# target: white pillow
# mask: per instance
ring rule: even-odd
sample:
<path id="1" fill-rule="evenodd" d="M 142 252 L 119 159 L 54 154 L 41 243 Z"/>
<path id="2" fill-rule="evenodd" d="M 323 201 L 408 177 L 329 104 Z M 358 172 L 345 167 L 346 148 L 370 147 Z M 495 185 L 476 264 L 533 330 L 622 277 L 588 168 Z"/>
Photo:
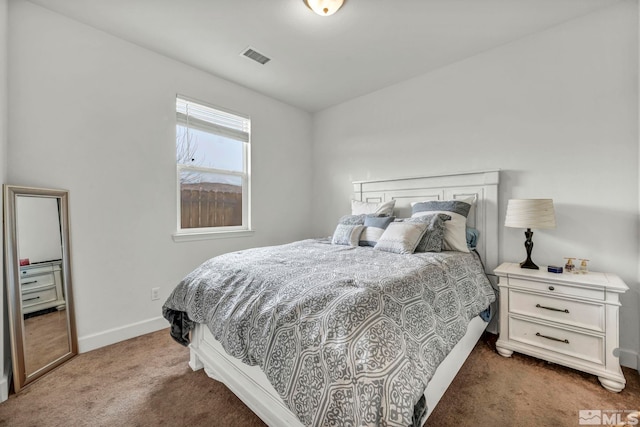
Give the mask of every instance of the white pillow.
<path id="1" fill-rule="evenodd" d="M 412 254 L 423 236 L 427 230 L 428 224 L 425 222 L 393 222 L 389 224 L 376 244 L 374 249 L 384 251 L 402 254 Z"/>
<path id="2" fill-rule="evenodd" d="M 474 199 L 469 197 L 470 199 L 441 201 L 428 201 L 412 203 L 412 218 L 416 218 L 427 214 L 436 213 L 443 213 L 451 216 L 451 220 L 445 222 L 445 230 L 443 246 L 443 250 L 451 250 L 469 253 L 469 250 L 466 239 L 466 221 Z"/>
<path id="3" fill-rule="evenodd" d="M 351 200 L 351 205 L 352 215 L 369 214 L 376 214 L 382 216 L 392 216 L 395 204 L 395 199 L 387 202 L 364 202 L 355 200 Z"/>

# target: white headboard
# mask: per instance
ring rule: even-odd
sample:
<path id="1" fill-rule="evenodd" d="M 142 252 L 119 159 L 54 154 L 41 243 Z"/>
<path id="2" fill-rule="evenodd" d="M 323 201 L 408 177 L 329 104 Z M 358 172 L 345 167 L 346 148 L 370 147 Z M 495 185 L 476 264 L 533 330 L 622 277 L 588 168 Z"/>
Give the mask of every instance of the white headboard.
<path id="1" fill-rule="evenodd" d="M 428 200 L 445 200 L 474 198 L 474 203 L 468 217 L 467 224 L 479 230 L 480 234 L 477 249 L 481 256 L 487 273 L 491 273 L 498 265 L 498 196 L 499 170 L 488 171 L 383 180 L 357 181 L 353 182 L 354 190 L 354 199 L 369 202 L 380 202 L 396 200 L 394 213 L 398 217 L 411 217 L 411 202 L 418 202 Z"/>

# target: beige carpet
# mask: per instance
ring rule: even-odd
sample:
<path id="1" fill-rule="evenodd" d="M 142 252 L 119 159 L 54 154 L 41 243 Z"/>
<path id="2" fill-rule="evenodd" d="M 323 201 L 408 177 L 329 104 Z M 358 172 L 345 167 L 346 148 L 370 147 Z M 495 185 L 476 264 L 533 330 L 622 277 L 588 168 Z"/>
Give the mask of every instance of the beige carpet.
<path id="1" fill-rule="evenodd" d="M 165 330 L 130 340 L 80 355 L 0 404 L 0 426 L 236 426 L 249 427 L 265 425 L 221 384 L 207 377 L 203 371 L 194 372 L 187 366 L 188 350 L 173 342 Z M 426 425 L 444 426 L 578 426 L 578 410 L 640 410 L 640 381 L 636 371 L 624 368 L 628 387 L 620 394 L 610 393 L 602 388 L 595 377 L 517 354 L 507 359 L 496 354 L 493 346 L 495 338 L 489 335 L 480 341 L 428 421 Z"/>

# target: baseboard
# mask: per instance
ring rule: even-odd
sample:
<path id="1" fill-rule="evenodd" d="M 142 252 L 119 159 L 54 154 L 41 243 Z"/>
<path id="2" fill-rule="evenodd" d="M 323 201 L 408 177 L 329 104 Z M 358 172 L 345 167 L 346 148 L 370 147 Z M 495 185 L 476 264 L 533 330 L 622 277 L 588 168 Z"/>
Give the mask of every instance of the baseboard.
<path id="1" fill-rule="evenodd" d="M 9 391 L 12 379 L 12 371 L 11 360 L 12 359 L 8 358 L 5 360 L 5 364 L 3 376 L 0 379 L 0 402 L 3 402 L 7 400 L 9 395 Z"/>
<path id="2" fill-rule="evenodd" d="M 621 365 L 627 367 L 638 370 L 640 374 L 640 353 L 631 350 L 625 349 L 619 349 L 619 360 Z"/>
<path id="3" fill-rule="evenodd" d="M 1 377 L 0 379 L 0 402 L 4 402 L 8 399 L 9 389 L 9 376 L 10 375 L 6 374 Z"/>
<path id="4" fill-rule="evenodd" d="M 122 341 L 169 327 L 167 320 L 160 316 L 158 317 L 131 324 L 78 338 L 78 345 L 79 353 L 83 353 Z"/>

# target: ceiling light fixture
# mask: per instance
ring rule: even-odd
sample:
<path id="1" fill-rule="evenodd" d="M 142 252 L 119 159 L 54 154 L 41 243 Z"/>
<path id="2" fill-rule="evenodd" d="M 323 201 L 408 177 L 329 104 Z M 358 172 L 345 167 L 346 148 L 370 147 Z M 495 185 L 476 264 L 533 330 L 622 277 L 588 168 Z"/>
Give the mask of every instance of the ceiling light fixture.
<path id="1" fill-rule="evenodd" d="M 344 0 L 304 0 L 308 7 L 312 10 L 317 14 L 321 16 L 329 16 L 335 13 L 343 4 Z"/>

